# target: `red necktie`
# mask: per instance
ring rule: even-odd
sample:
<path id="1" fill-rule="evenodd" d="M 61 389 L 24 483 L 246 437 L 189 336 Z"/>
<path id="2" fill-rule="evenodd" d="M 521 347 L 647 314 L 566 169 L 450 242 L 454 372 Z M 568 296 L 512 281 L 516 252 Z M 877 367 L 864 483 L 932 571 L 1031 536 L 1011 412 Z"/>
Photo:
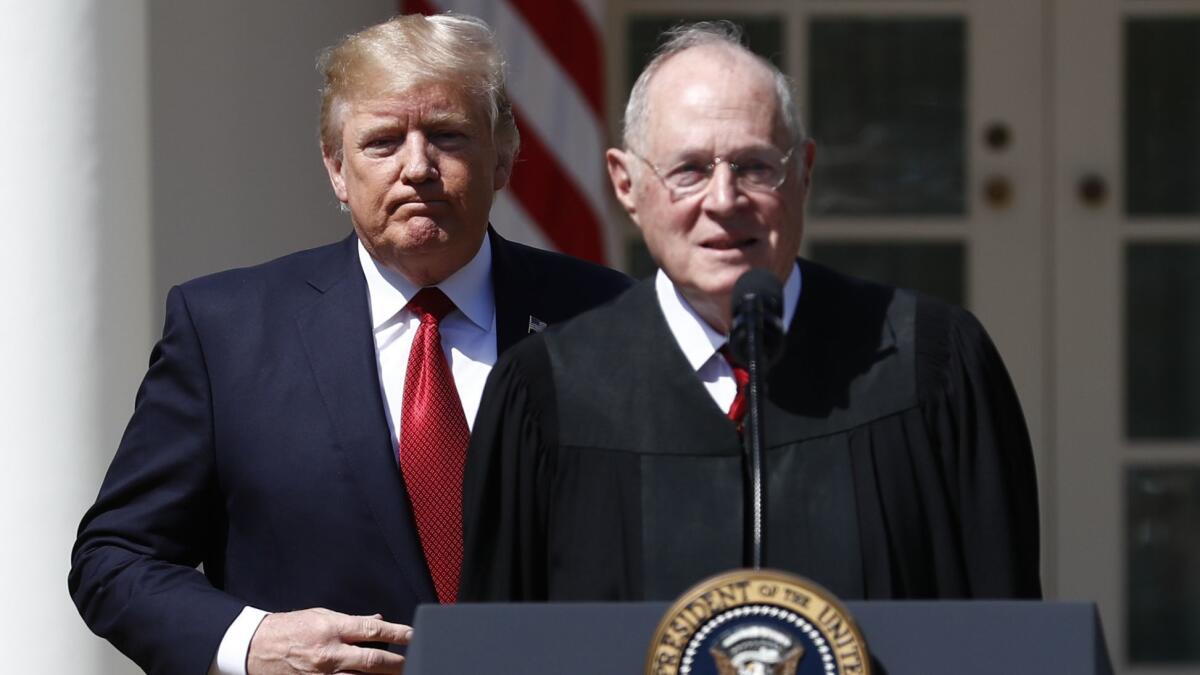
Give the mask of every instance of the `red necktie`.
<path id="1" fill-rule="evenodd" d="M 747 370 L 739 365 L 732 359 L 727 344 L 720 349 L 721 354 L 726 360 L 732 369 L 737 388 L 735 397 L 727 414 L 729 418 L 736 423 L 739 433 L 742 431 L 743 420 L 746 410 L 746 387 L 749 381 L 749 374 Z"/>
<path id="2" fill-rule="evenodd" d="M 420 539 L 440 603 L 453 603 L 456 597 L 463 552 L 461 525 L 461 490 L 469 430 L 465 416 L 441 342 L 439 322 L 456 307 L 441 290 L 431 287 L 420 290 L 407 306 L 420 320 L 409 355 L 403 395 L 399 462 L 411 503 Z"/>

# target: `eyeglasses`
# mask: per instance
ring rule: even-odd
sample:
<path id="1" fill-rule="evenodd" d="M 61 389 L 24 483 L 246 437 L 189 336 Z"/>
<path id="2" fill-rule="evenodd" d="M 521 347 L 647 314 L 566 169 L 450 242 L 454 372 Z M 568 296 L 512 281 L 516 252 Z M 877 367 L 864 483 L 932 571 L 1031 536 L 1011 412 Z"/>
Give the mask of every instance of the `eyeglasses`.
<path id="1" fill-rule="evenodd" d="M 717 156 L 706 162 L 685 160 L 664 171 L 644 157 L 632 150 L 627 151 L 647 165 L 668 190 L 675 200 L 703 192 L 710 183 L 717 166 L 723 163 L 727 165 L 732 173 L 735 185 L 741 190 L 749 192 L 771 192 L 779 189 L 786 180 L 792 150 L 781 154 L 775 147 L 741 154 L 734 158 L 724 158 Z"/>

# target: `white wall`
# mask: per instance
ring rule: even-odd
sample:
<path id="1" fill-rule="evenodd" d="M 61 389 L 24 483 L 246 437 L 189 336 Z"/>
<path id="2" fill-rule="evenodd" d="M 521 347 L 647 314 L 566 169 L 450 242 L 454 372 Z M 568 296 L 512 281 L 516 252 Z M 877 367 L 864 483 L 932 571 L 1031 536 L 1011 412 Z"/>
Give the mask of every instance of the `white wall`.
<path id="1" fill-rule="evenodd" d="M 153 198 L 155 298 L 160 302 L 171 284 L 224 268 L 256 263 L 302 248 L 330 242 L 350 232 L 349 220 L 339 211 L 321 165 L 317 135 L 319 75 L 315 66 L 318 51 L 348 33 L 392 15 L 398 4 L 393 0 L 332 1 L 328 0 L 206 0 L 202 2 L 152 2 L 150 8 Z"/>

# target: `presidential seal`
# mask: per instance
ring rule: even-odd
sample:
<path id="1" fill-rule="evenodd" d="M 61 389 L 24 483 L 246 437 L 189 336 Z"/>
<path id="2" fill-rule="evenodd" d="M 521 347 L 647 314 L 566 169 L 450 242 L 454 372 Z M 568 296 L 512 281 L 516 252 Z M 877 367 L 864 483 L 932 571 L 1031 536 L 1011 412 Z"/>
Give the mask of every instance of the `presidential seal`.
<path id="1" fill-rule="evenodd" d="M 739 570 L 708 578 L 686 592 L 670 609 L 658 625 L 648 653 L 645 675 L 869 675 L 871 667 L 864 639 L 850 616 L 832 594 L 813 582 L 794 575 L 772 570 Z"/>

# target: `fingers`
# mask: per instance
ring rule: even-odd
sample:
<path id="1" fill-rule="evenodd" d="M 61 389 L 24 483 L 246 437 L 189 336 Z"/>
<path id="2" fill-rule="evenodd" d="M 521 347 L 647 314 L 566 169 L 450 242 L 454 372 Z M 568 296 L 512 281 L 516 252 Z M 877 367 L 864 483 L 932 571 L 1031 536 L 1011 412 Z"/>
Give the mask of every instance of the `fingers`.
<path id="1" fill-rule="evenodd" d="M 372 616 L 344 616 L 339 629 L 339 636 L 347 643 L 364 642 L 381 642 L 400 645 L 408 644 L 411 638 L 412 631 L 411 627 L 401 624 L 387 622 L 382 620 L 382 615 L 377 614 Z"/>
<path id="2" fill-rule="evenodd" d="M 404 657 L 386 650 L 360 646 L 354 644 L 370 642 L 402 645 L 408 643 L 413 630 L 408 626 L 384 621 L 382 615 L 360 616 L 347 615 L 320 608 L 270 614 L 261 622 L 250 643 L 246 661 L 248 675 L 292 675 L 296 673 L 349 673 L 399 675 L 403 669 Z"/>
<path id="3" fill-rule="evenodd" d="M 384 650 L 359 647 L 347 645 L 336 654 L 336 673 L 342 673 L 392 675 L 400 675 L 403 671 L 405 657 Z"/>

